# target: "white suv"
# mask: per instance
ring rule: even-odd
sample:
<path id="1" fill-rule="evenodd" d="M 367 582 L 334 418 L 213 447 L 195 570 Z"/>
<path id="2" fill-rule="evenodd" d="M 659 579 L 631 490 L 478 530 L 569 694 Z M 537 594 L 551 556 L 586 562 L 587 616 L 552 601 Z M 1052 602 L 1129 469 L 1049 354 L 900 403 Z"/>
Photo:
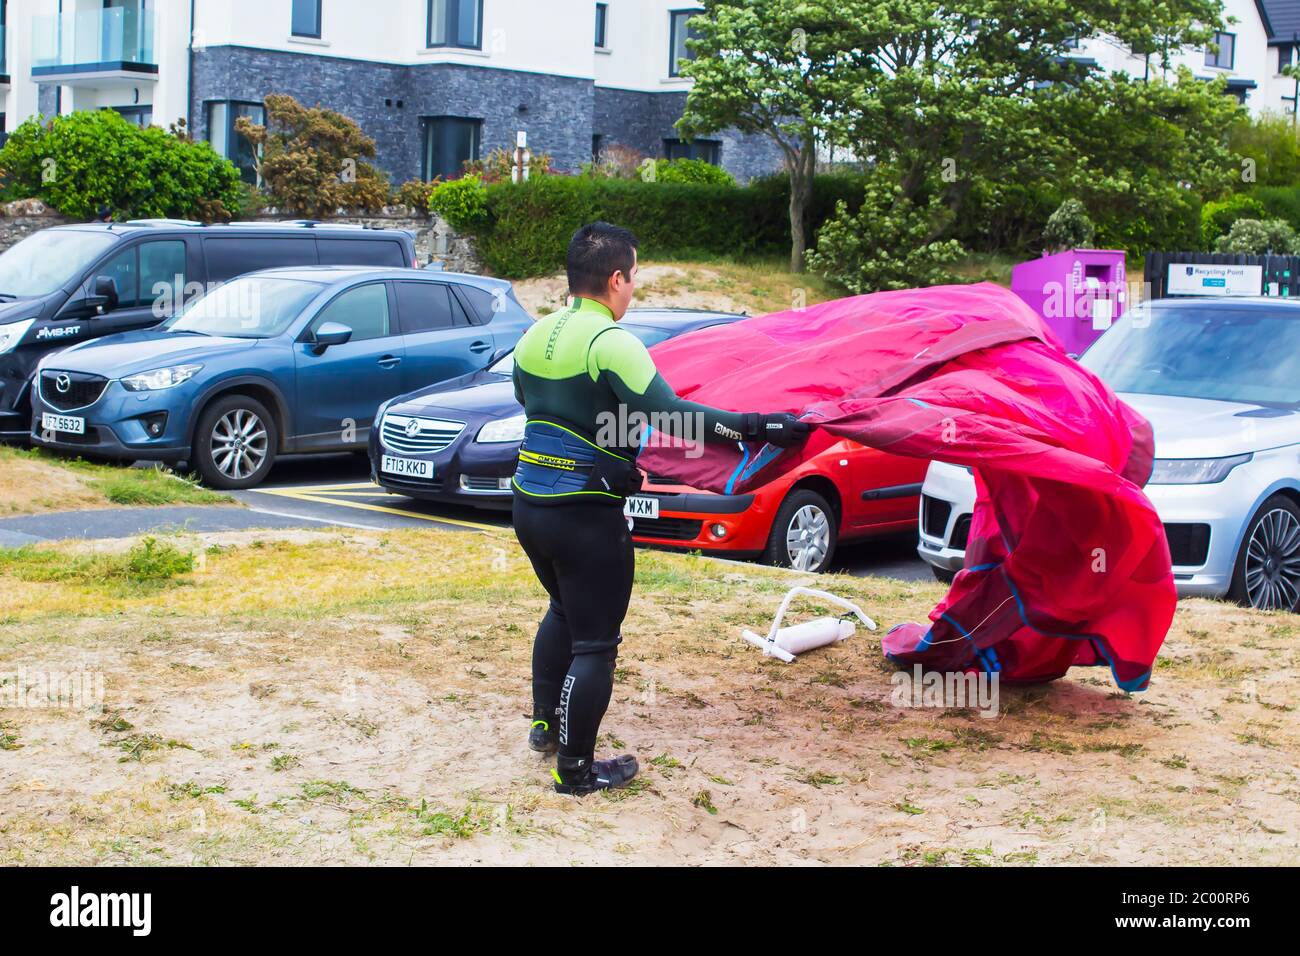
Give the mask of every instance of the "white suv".
<path id="1" fill-rule="evenodd" d="M 1231 598 L 1258 608 L 1300 610 L 1300 302 L 1276 298 L 1158 299 L 1132 310 L 1090 348 L 1080 360 L 1153 424 L 1157 459 L 1146 492 L 1165 525 L 1179 594 Z M 919 554 L 944 581 L 961 569 L 975 496 L 974 478 L 965 467 L 933 462 L 921 492 Z"/>

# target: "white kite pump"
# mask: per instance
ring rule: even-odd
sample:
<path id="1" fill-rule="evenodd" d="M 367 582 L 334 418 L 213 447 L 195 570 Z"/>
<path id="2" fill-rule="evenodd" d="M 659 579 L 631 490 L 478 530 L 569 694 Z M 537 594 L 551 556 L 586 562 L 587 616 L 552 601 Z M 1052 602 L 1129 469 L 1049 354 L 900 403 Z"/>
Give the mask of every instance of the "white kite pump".
<path id="1" fill-rule="evenodd" d="M 781 628 L 780 624 L 791 601 L 796 595 L 802 594 L 822 599 L 844 607 L 858 617 L 869 630 L 876 630 L 876 623 L 851 602 L 827 592 L 796 585 L 785 594 L 766 637 L 747 629 L 742 629 L 742 638 L 763 650 L 765 655 L 776 657 L 787 663 L 794 662 L 796 655 L 812 649 L 841 641 L 853 635 L 856 628 L 853 621 L 837 617 L 821 617 L 791 627 Z"/>

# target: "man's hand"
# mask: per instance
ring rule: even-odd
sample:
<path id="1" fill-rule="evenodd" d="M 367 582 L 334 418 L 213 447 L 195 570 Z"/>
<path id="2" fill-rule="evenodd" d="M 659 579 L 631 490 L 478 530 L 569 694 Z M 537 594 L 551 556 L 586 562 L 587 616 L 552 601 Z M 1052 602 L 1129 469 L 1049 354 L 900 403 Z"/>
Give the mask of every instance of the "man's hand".
<path id="1" fill-rule="evenodd" d="M 787 413 L 775 413 L 760 416 L 760 433 L 758 437 L 777 447 L 786 448 L 796 445 L 806 439 L 810 431 L 810 425 Z"/>

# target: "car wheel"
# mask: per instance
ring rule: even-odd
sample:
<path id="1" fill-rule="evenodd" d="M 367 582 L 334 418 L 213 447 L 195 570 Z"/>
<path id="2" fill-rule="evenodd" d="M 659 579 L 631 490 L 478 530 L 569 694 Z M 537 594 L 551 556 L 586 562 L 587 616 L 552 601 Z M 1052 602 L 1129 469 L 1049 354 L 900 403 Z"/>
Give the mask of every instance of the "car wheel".
<path id="1" fill-rule="evenodd" d="M 822 572 L 829 568 L 833 556 L 838 535 L 838 523 L 834 511 L 824 497 L 808 489 L 798 489 L 789 495 L 781 505 L 773 524 L 762 560 L 776 566 L 817 573 Z"/>
<path id="2" fill-rule="evenodd" d="M 1300 509 L 1288 496 L 1276 495 L 1266 500 L 1247 527 L 1238 555 L 1229 596 L 1236 601 L 1261 610 L 1300 610 Z"/>
<path id="3" fill-rule="evenodd" d="M 265 478 L 274 461 L 278 444 L 278 431 L 273 418 L 261 403 L 247 396 L 231 395 L 216 400 L 205 409 L 198 422 L 192 452 L 192 462 L 207 485 L 221 489 L 240 489 L 252 487 Z"/>
<path id="4" fill-rule="evenodd" d="M 946 584 L 951 584 L 955 579 L 956 572 L 931 565 L 931 569 L 936 580 Z"/>

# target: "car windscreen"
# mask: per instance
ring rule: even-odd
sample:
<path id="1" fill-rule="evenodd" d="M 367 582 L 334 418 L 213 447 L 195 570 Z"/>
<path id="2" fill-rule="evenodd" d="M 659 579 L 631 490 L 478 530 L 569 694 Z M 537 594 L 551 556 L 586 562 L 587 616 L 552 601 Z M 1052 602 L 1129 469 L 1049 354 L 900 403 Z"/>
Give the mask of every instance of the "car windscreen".
<path id="1" fill-rule="evenodd" d="M 1225 401 L 1271 406 L 1300 407 L 1300 308 L 1237 307 L 1225 302 L 1221 307 L 1140 306 L 1129 312 L 1088 350 L 1080 361 L 1116 391 Z"/>
<path id="2" fill-rule="evenodd" d="M 275 277 L 250 276 L 238 278 L 218 286 L 192 302 L 163 326 L 171 332 L 192 332 L 216 336 L 266 338 L 283 334 L 307 304 L 324 288 L 323 284 L 304 280 Z"/>
<path id="3" fill-rule="evenodd" d="M 89 265 L 118 241 L 119 237 L 106 232 L 93 231 L 48 229 L 33 234 L 17 243 L 0 256 L 0 296 L 30 297 L 47 295 L 80 276 Z"/>

